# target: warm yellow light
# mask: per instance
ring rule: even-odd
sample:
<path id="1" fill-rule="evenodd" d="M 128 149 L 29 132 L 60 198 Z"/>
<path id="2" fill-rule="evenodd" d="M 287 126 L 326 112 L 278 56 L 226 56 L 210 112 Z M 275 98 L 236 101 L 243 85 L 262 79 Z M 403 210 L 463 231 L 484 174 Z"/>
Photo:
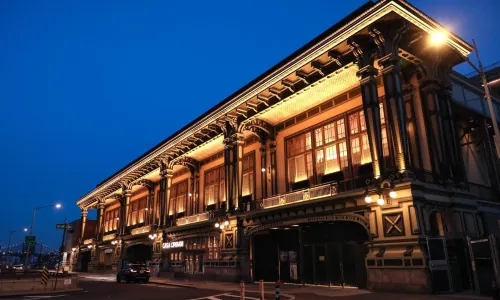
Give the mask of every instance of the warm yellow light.
<path id="1" fill-rule="evenodd" d="M 397 196 L 396 192 L 393 190 L 392 189 L 389 193 L 389 197 L 392 199 L 395 199 Z"/>
<path id="2" fill-rule="evenodd" d="M 380 205 L 384 205 L 385 204 L 385 200 L 381 197 L 379 197 L 377 201 L 377 204 Z"/>
<path id="3" fill-rule="evenodd" d="M 224 225 L 227 226 L 229 225 L 229 221 L 227 220 L 225 220 Z"/>
<path id="4" fill-rule="evenodd" d="M 220 229 L 224 229 L 224 225 L 222 225 L 224 224 L 220 225 Z"/>
<path id="5" fill-rule="evenodd" d="M 365 198 L 365 202 L 367 203 L 371 203 L 372 201 L 372 200 L 371 196 L 367 195 Z"/>
<path id="6" fill-rule="evenodd" d="M 217 221 L 214 226 L 216 227 L 214 228 L 219 228 L 220 225 Z"/>
<path id="7" fill-rule="evenodd" d="M 261 170 L 262 173 L 266 172 L 266 170 L 267 169 L 263 168 Z"/>
<path id="8" fill-rule="evenodd" d="M 432 33 L 430 37 L 430 41 L 432 45 L 437 46 L 444 44 L 447 38 L 447 35 L 443 32 L 438 31 L 433 33 Z"/>

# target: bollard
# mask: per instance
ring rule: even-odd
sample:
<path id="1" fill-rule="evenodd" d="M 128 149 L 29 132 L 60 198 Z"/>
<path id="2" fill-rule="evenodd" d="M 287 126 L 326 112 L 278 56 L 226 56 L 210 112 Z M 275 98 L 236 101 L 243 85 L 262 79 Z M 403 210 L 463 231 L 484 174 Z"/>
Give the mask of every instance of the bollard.
<path id="1" fill-rule="evenodd" d="M 245 286 L 244 281 L 242 281 L 240 282 L 240 286 L 241 298 L 239 299 L 244 300 L 245 298 Z"/>
<path id="2" fill-rule="evenodd" d="M 259 298 L 260 300 L 264 300 L 264 282 L 265 281 L 261 280 L 259 282 L 259 292 L 260 296 Z"/>
<path id="3" fill-rule="evenodd" d="M 278 281 L 280 280 L 276 281 L 275 287 L 275 291 L 276 297 L 275 299 L 279 300 L 280 298 L 280 281 Z"/>

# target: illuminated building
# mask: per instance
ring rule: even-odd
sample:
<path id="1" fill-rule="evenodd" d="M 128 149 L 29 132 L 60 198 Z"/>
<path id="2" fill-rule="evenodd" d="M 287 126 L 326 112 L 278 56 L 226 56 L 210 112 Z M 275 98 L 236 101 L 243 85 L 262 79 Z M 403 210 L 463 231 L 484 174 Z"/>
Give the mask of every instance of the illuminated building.
<path id="1" fill-rule="evenodd" d="M 325 284 L 340 284 L 399 291 L 457 290 L 451 276 L 452 262 L 432 269 L 427 244 L 443 243 L 443 239 L 426 239 L 440 237 L 461 239 L 465 236 L 480 237 L 497 230 L 498 173 L 486 106 L 472 104 L 470 100 L 482 98 L 482 88 L 450 69 L 473 50 L 469 44 L 405 1 L 379 1 L 366 4 L 192 122 L 104 181 L 76 202 L 81 209 L 98 209 L 98 232 L 92 244 L 92 263 L 116 267 L 124 261 L 149 261 L 163 273 L 218 280 L 277 280 Z"/>

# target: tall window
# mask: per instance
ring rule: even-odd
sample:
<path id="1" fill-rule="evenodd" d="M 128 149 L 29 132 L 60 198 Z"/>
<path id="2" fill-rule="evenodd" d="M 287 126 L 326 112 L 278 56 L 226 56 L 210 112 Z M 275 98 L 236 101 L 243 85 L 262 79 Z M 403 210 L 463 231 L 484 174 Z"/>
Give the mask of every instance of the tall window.
<path id="1" fill-rule="evenodd" d="M 183 181 L 175 184 L 171 186 L 171 191 L 170 195 L 171 200 L 170 200 L 173 205 L 171 206 L 171 210 L 169 213 L 171 216 L 175 212 L 176 214 L 183 213 L 185 212 L 187 199 L 188 182 L 189 181 L 185 180 Z"/>
<path id="2" fill-rule="evenodd" d="M 253 194 L 254 186 L 254 154 L 253 152 L 249 154 L 248 154 L 243 157 L 243 167 L 242 174 L 243 172 L 242 187 L 242 196 L 248 196 Z"/>
<path id="3" fill-rule="evenodd" d="M 208 236 L 208 260 L 215 260 L 219 259 L 220 255 L 220 249 L 218 240 L 219 239 L 214 236 L 210 236 L 209 238 Z"/>
<path id="4" fill-rule="evenodd" d="M 286 144 L 287 173 L 290 189 L 301 188 L 305 186 L 297 183 L 308 180 L 312 183 L 317 184 L 330 181 L 341 181 L 345 179 L 358 177 L 361 171 L 360 166 L 366 165 L 372 162 L 365 118 L 363 110 L 355 112 L 313 128 L 308 131 L 287 139 Z M 391 161 L 386 126 L 386 122 L 383 103 L 380 107 L 382 146 L 382 152 L 386 162 Z M 312 167 L 314 161 L 314 170 Z"/>
<path id="5" fill-rule="evenodd" d="M 311 180 L 313 175 L 312 164 L 312 139 L 311 132 L 307 132 L 294 137 L 287 140 L 287 153 L 288 175 L 288 182 L 291 184 L 308 180 Z"/>
<path id="6" fill-rule="evenodd" d="M 205 179 L 204 183 L 205 189 L 205 202 L 207 206 L 213 205 L 219 202 L 225 201 L 225 184 L 224 186 L 225 178 L 225 173 L 224 166 L 220 166 L 205 172 Z"/>
<path id="7" fill-rule="evenodd" d="M 323 177 L 328 174 L 332 174 L 337 172 L 346 171 L 348 167 L 347 147 L 345 139 L 346 136 L 345 123 L 344 119 L 340 119 L 326 124 L 314 130 L 315 134 L 315 152 L 316 170 L 318 177 L 318 181 L 321 182 Z"/>
<path id="8" fill-rule="evenodd" d="M 127 226 L 131 226 L 144 223 L 146 218 L 145 213 L 146 215 L 146 210 L 145 210 L 147 203 L 147 196 L 144 197 L 139 199 L 131 202 L 129 205 L 128 215 L 127 222 Z"/>
<path id="9" fill-rule="evenodd" d="M 104 232 L 106 232 L 113 231 L 118 229 L 119 213 L 119 208 L 115 208 L 115 209 L 107 211 L 106 210 L 104 221 Z"/>
<path id="10" fill-rule="evenodd" d="M 359 166 L 367 164 L 372 162 L 369 143 L 365 119 L 364 112 L 360 111 L 349 115 L 348 117 L 349 121 L 350 138 L 351 154 L 353 174 L 355 177 L 359 175 Z"/>

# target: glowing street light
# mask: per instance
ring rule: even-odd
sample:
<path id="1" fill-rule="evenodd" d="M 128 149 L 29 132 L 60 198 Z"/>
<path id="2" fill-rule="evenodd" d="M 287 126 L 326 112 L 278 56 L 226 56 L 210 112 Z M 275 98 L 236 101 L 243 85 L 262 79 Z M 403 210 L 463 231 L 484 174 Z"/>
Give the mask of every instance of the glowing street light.
<path id="1" fill-rule="evenodd" d="M 42 206 L 40 207 L 35 207 L 33 210 L 32 219 L 29 236 L 32 236 L 33 232 L 33 228 L 35 219 L 36 211 L 45 208 L 52 207 L 56 207 L 54 208 L 59 209 L 63 206 L 59 203 L 57 203 L 55 204 Z M 27 251 L 26 250 L 25 266 L 28 266 L 29 261 L 29 257 L 30 253 L 29 254 L 30 248 L 31 247 L 26 247 Z"/>

